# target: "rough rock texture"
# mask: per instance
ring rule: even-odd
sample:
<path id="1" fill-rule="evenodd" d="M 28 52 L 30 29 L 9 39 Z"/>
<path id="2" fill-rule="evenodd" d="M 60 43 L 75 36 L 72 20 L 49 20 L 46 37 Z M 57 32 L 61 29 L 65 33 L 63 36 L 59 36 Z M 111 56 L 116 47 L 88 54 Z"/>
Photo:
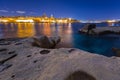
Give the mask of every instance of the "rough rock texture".
<path id="1" fill-rule="evenodd" d="M 97 27 L 93 29 L 88 33 L 91 35 L 98 35 L 111 34 L 111 33 L 116 34 L 120 34 L 120 27 Z M 83 28 L 78 31 L 81 33 L 86 33 L 87 35 L 87 29 L 83 27 Z"/>
<path id="2" fill-rule="evenodd" d="M 93 33 L 93 29 L 97 27 L 96 26 L 95 24 L 87 24 L 79 31 L 84 32 L 84 30 L 86 34 L 92 34 Z"/>
<path id="3" fill-rule="evenodd" d="M 60 41 L 61 40 L 60 37 L 52 37 L 48 38 L 47 36 L 40 36 L 42 37 L 37 38 L 39 37 L 34 37 L 33 40 L 34 40 L 33 45 L 35 45 L 42 48 L 55 48 L 55 47 Z"/>
<path id="4" fill-rule="evenodd" d="M 120 80 L 120 58 L 118 57 L 107 57 L 100 55 L 87 52 L 77 49 L 66 48 L 54 49 L 46 49 L 42 48 L 34 47 L 30 44 L 30 41 L 32 41 L 32 39 L 25 39 L 21 41 L 14 43 L 10 45 L 5 45 L 0 46 L 0 49 L 4 49 L 0 51 L 0 57 L 3 52 L 4 52 L 7 57 L 9 52 L 11 53 L 8 55 L 17 54 L 16 56 L 8 60 L 1 64 L 0 65 L 0 80 L 72 80 L 76 79 L 77 80 Z M 71 74 L 74 78 L 74 79 L 72 79 L 71 78 Z"/>

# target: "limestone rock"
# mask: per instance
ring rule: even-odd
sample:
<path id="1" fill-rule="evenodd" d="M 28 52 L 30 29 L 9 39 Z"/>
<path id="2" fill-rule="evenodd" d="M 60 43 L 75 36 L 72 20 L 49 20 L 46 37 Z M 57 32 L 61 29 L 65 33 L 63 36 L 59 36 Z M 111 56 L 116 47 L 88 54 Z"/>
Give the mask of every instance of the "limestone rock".
<path id="1" fill-rule="evenodd" d="M 93 29 L 93 27 L 89 32 L 89 34 L 92 35 L 99 35 L 112 34 L 120 34 L 120 27 L 97 27 Z M 87 34 L 87 29 L 83 28 L 79 30 L 80 33 L 84 33 Z"/>
<path id="2" fill-rule="evenodd" d="M 4 62 L 4 64 L 0 65 L 0 80 L 72 80 L 76 79 L 81 80 L 120 80 L 120 58 L 118 57 L 107 57 L 100 55 L 91 53 L 77 49 L 69 48 L 52 49 L 48 49 L 40 48 L 32 46 L 29 45 L 32 40 L 31 38 L 23 40 L 19 42 L 16 43 L 20 43 L 19 45 L 13 44 L 4 46 L 0 46 L 0 47 L 1 54 L 10 52 L 11 55 L 15 53 L 17 53 L 17 56 Z M 70 78 L 72 77 L 73 79 Z"/>
<path id="3" fill-rule="evenodd" d="M 42 36 L 38 38 L 36 37 L 34 37 L 33 40 L 34 40 L 33 45 L 35 45 L 42 48 L 54 48 L 56 45 L 57 44 L 60 42 L 60 37 L 52 37 L 48 38 L 47 36 Z"/>
<path id="4" fill-rule="evenodd" d="M 58 44 L 61 40 L 62 39 L 58 36 L 52 36 L 54 37 L 50 37 L 49 39 L 56 44 Z"/>
<path id="5" fill-rule="evenodd" d="M 95 30 L 96 26 L 95 24 L 89 24 L 85 25 L 82 29 L 81 28 L 79 32 L 89 34 L 95 34 L 93 30 L 94 28 Z"/>
<path id="6" fill-rule="evenodd" d="M 1 72 L 7 69 L 13 65 L 11 64 L 3 64 L 1 65 L 0 66 L 0 72 Z"/>
<path id="7" fill-rule="evenodd" d="M 7 49 L 0 49 L 0 64 L 2 64 L 8 60 L 13 58 L 18 54 L 16 54 L 13 52 L 7 52 Z"/>

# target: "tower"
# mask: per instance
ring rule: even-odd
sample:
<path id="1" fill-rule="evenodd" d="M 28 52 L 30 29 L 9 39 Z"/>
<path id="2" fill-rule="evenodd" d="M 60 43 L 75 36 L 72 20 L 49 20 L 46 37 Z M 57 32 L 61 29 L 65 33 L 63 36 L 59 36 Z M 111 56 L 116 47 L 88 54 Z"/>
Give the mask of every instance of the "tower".
<path id="1" fill-rule="evenodd" d="M 45 12 L 42 16 L 42 17 L 46 18 L 47 16 Z"/>
<path id="2" fill-rule="evenodd" d="M 51 18 L 53 19 L 54 17 L 52 13 L 50 17 Z"/>

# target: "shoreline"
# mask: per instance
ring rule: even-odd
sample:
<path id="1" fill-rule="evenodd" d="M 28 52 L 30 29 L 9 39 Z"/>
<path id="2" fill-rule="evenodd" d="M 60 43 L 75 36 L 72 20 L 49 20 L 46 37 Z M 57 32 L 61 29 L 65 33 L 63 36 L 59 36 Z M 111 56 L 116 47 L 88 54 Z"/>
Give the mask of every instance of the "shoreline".
<path id="1" fill-rule="evenodd" d="M 1 74 L 0 79 L 3 80 L 49 80 L 65 80 L 68 76 L 77 71 L 82 73 L 79 75 L 83 75 L 86 73 L 87 77 L 85 78 L 89 78 L 88 74 L 89 75 L 90 75 L 97 80 L 111 80 L 111 79 L 115 80 L 119 80 L 120 78 L 119 76 L 120 72 L 120 58 L 118 57 L 112 56 L 114 57 L 108 57 L 101 55 L 96 54 L 92 54 L 89 52 L 84 51 L 79 49 L 71 48 L 67 48 L 51 49 L 41 48 L 33 46 L 31 44 L 32 39 L 31 38 L 27 38 L 11 44 L 9 45 L 0 46 L 0 76 Z"/>
<path id="2" fill-rule="evenodd" d="M 80 33 L 91 35 L 101 35 L 112 34 L 116 34 L 120 35 L 120 27 L 98 27 L 92 28 L 89 32 L 88 34 L 87 31 L 88 31 L 87 28 L 89 26 L 87 26 L 83 27 L 83 28 L 79 30 L 79 34 Z"/>
<path id="3" fill-rule="evenodd" d="M 105 55 L 105 53 L 100 53 L 100 52 L 91 52 L 83 49 L 77 48 L 76 47 L 72 47 L 72 45 L 62 41 L 61 42 L 55 46 L 55 49 L 59 49 L 59 48 L 76 48 L 76 49 L 79 49 L 94 54 L 102 55 L 107 57 L 118 56 L 116 55 L 117 54 L 112 51 L 112 48 L 117 48 L 117 47 L 115 47 L 113 46 L 110 50 L 112 52 L 112 55 L 111 56 Z M 25 38 L 2 38 L 2 39 L 0 39 L 0 46 L 8 46 L 12 44 L 18 43 L 25 40 L 29 40 L 29 39 L 32 39 L 33 37 L 25 37 Z M 91 37 L 95 37 L 90 35 Z M 117 39 L 117 37 L 115 37 Z M 32 42 L 33 40 L 31 40 Z M 37 36 L 40 37 L 40 36 Z M 103 37 L 104 38 L 104 36 Z M 50 36 L 49 37 L 50 37 Z M 97 36 L 98 37 L 98 36 Z M 102 37 L 102 36 L 101 36 Z M 31 44 L 31 43 L 30 43 Z M 119 47 L 118 48 L 119 48 Z"/>

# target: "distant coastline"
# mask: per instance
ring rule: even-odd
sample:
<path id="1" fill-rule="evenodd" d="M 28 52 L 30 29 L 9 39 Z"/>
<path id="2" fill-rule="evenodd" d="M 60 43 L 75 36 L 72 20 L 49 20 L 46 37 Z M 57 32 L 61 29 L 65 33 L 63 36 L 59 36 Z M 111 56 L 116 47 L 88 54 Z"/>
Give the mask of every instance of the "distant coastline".
<path id="1" fill-rule="evenodd" d="M 45 15 L 41 16 L 0 16 L 0 23 L 73 23 L 77 22 L 82 23 L 120 23 L 120 19 L 106 20 L 79 20 L 71 18 L 57 18 L 52 15 L 49 17 Z"/>
<path id="2" fill-rule="evenodd" d="M 10 17 L 12 16 L 8 17 L 2 16 L 0 18 L 0 23 L 20 23 L 18 22 L 26 23 L 24 22 L 32 23 L 36 22 L 45 23 L 67 23 L 80 22 L 80 21 L 75 19 L 69 18 L 56 18 L 52 15 L 49 17 L 45 15 L 41 16 L 35 16 L 37 17 L 29 16 L 30 17 L 26 16 L 16 16 Z"/>

